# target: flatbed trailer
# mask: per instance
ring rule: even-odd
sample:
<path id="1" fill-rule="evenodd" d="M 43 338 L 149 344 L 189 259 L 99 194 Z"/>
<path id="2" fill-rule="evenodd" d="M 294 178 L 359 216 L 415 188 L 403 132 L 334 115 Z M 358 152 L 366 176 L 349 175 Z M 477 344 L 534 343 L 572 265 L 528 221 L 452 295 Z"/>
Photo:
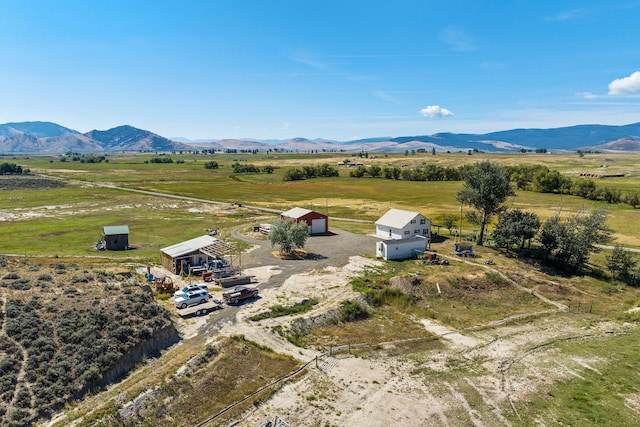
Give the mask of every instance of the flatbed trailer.
<path id="1" fill-rule="evenodd" d="M 239 268 L 237 267 L 226 266 L 226 267 L 219 268 L 211 270 L 204 271 L 201 276 L 203 281 L 210 281 L 226 277 L 233 276 L 239 273 Z"/>
<path id="2" fill-rule="evenodd" d="M 247 275 L 236 275 L 234 276 L 214 279 L 214 283 L 224 288 L 234 287 L 235 286 L 249 284 L 252 282 L 253 276 Z"/>
<path id="3" fill-rule="evenodd" d="M 178 314 L 182 317 L 188 317 L 192 315 L 199 316 L 205 315 L 212 311 L 218 310 L 223 308 L 223 304 L 222 301 L 216 299 L 212 299 L 205 303 L 200 304 L 177 310 Z"/>

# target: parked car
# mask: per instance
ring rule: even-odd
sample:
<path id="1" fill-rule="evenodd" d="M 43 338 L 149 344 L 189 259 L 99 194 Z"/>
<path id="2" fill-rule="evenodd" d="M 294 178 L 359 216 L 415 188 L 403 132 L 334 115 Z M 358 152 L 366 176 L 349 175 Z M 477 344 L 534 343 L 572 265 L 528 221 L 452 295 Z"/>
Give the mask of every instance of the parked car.
<path id="1" fill-rule="evenodd" d="M 174 293 L 174 297 L 178 297 L 183 295 L 189 292 L 198 291 L 208 291 L 208 289 L 207 285 L 202 283 L 197 283 L 199 284 L 191 284 L 186 286 L 179 290 Z"/>
<path id="2" fill-rule="evenodd" d="M 174 303 L 177 308 L 185 308 L 192 305 L 201 304 L 206 302 L 213 297 L 204 290 L 200 290 L 198 291 L 192 291 L 182 295 L 174 298 Z"/>

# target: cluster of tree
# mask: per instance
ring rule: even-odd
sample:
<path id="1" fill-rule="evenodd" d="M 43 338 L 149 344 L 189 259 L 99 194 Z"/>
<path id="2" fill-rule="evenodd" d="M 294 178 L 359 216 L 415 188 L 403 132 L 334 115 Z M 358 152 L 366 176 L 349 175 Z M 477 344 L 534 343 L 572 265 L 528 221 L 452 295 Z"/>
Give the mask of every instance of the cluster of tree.
<path id="1" fill-rule="evenodd" d="M 226 151 L 226 153 L 231 154 L 243 153 L 244 154 L 258 154 L 260 150 L 256 149 L 235 149 L 227 148 Z"/>
<path id="2" fill-rule="evenodd" d="M 358 166 L 351 171 L 349 175 L 357 178 L 366 177 L 413 181 L 458 181 L 463 179 L 466 171 L 472 167 L 468 165 L 464 165 L 455 167 L 445 167 L 437 165 L 424 165 L 413 168 L 403 168 L 395 166 L 388 166 L 382 167 L 375 165 L 369 166 Z"/>
<path id="3" fill-rule="evenodd" d="M 232 169 L 234 173 L 261 173 L 259 172 L 270 174 L 274 172 L 274 167 L 268 165 L 260 168 L 252 164 L 242 164 L 237 162 L 232 164 Z"/>
<path id="4" fill-rule="evenodd" d="M 292 254 L 296 248 L 303 249 L 308 237 L 308 225 L 304 222 L 296 222 L 291 217 L 284 220 L 278 220 L 273 223 L 270 231 L 268 237 L 271 243 L 272 247 L 276 245 L 280 247 L 280 253 L 287 255 Z"/>
<path id="5" fill-rule="evenodd" d="M 28 169 L 24 169 L 19 165 L 12 163 L 3 163 L 1 164 L 0 165 L 0 175 L 13 174 L 26 174 L 30 172 L 30 170 Z"/>
<path id="6" fill-rule="evenodd" d="M 408 156 L 409 154 L 414 155 L 417 153 L 425 153 L 428 151 L 424 148 L 419 148 L 417 149 L 412 149 L 411 151 L 407 150 L 405 150 L 405 156 Z M 436 155 L 436 152 L 435 147 L 431 149 L 431 153 L 432 155 Z M 446 152 L 449 153 L 449 151 Z"/>
<path id="7" fill-rule="evenodd" d="M 535 150 L 522 148 L 520 151 L 521 153 L 534 152 L 540 154 L 545 154 L 549 151 L 545 148 L 536 148 Z"/>
<path id="8" fill-rule="evenodd" d="M 60 162 L 66 162 L 70 160 L 75 162 L 86 163 L 99 163 L 103 162 L 107 163 L 109 162 L 105 155 L 87 155 L 73 154 L 68 157 L 64 156 L 60 158 Z"/>
<path id="9" fill-rule="evenodd" d="M 572 178 L 562 174 L 543 165 L 518 165 L 516 166 L 506 166 L 512 180 L 518 189 L 546 193 L 551 193 L 568 194 L 573 195 L 591 200 L 602 200 L 611 204 L 618 203 L 626 203 L 635 208 L 640 206 L 640 196 L 636 193 L 630 193 L 624 196 L 621 190 L 609 187 L 597 188 L 593 180 L 585 178 Z"/>
<path id="10" fill-rule="evenodd" d="M 606 225 L 607 215 L 604 210 L 584 211 L 563 219 L 558 213 L 542 223 L 535 213 L 523 211 L 519 209 L 502 210 L 498 217 L 498 221 L 492 235 L 495 245 L 507 251 L 518 246 L 522 249 L 527 241 L 531 248 L 531 240 L 535 238 L 539 242 L 540 253 L 549 263 L 570 271 L 579 271 L 584 267 L 592 254 L 600 250 L 598 245 L 609 242 L 613 236 L 613 230 Z"/>
<path id="11" fill-rule="evenodd" d="M 170 157 L 155 157 L 147 161 L 144 162 L 146 163 L 173 163 L 173 159 Z"/>
<path id="12" fill-rule="evenodd" d="M 487 161 L 477 164 L 465 174 L 465 181 L 462 188 L 457 195 L 457 199 L 463 204 L 474 207 L 477 212 L 476 222 L 481 226 L 475 243 L 483 245 L 485 226 L 492 216 L 498 214 L 498 220 L 492 235 L 496 246 L 508 250 L 517 246 L 524 248 L 526 241 L 531 247 L 531 239 L 536 238 L 540 246 L 540 252 L 550 263 L 571 271 L 579 271 L 584 267 L 592 253 L 599 250 L 599 244 L 610 242 L 613 236 L 613 230 L 606 225 L 607 215 L 604 210 L 596 210 L 592 212 L 581 212 L 565 219 L 558 214 L 542 222 L 535 213 L 527 212 L 517 209 L 508 210 L 504 208 L 504 203 L 508 197 L 515 195 L 507 168 Z M 446 217 L 448 227 L 454 227 L 453 215 Z"/>
<path id="13" fill-rule="evenodd" d="M 218 169 L 219 166 L 217 162 L 215 161 L 209 161 L 204 164 L 205 169 L 209 169 L 211 170 Z"/>
<path id="14" fill-rule="evenodd" d="M 284 181 L 289 181 L 302 180 L 319 177 L 339 177 L 339 170 L 335 167 L 325 163 L 318 166 L 304 166 L 301 168 L 293 168 L 286 171 L 283 178 Z"/>

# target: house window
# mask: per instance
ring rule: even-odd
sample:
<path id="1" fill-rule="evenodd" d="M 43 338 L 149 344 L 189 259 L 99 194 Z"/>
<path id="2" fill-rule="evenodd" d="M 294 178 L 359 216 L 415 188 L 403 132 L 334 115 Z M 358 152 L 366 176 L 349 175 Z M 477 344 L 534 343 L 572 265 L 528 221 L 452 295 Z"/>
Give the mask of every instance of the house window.
<path id="1" fill-rule="evenodd" d="M 406 235 L 409 235 L 411 233 L 409 232 L 411 231 L 408 230 L 404 231 L 405 236 Z"/>
<path id="2" fill-rule="evenodd" d="M 424 229 L 423 232 L 424 235 L 428 235 L 428 229 Z"/>
<path id="3" fill-rule="evenodd" d="M 423 219 L 420 220 L 420 224 L 423 225 L 424 225 L 426 221 L 427 220 L 423 218 Z"/>
<path id="4" fill-rule="evenodd" d="M 416 222 L 416 220 L 414 219 L 413 220 L 412 219 L 410 223 L 412 224 L 415 224 Z"/>
<path id="5" fill-rule="evenodd" d="M 415 231 L 414 229 L 414 234 L 419 234 L 420 232 L 419 228 L 418 230 L 417 228 Z"/>

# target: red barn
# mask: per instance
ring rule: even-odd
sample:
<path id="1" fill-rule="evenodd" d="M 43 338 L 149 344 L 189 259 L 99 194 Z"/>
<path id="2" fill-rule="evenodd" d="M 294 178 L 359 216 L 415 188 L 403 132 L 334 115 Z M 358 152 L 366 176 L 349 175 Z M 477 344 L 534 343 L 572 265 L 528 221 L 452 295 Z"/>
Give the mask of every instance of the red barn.
<path id="1" fill-rule="evenodd" d="M 294 208 L 281 213 L 280 218 L 283 220 L 287 218 L 291 218 L 295 220 L 295 222 L 305 222 L 308 227 L 308 231 L 309 235 L 318 234 L 323 234 L 328 233 L 328 216 L 318 212 L 302 208 Z"/>

